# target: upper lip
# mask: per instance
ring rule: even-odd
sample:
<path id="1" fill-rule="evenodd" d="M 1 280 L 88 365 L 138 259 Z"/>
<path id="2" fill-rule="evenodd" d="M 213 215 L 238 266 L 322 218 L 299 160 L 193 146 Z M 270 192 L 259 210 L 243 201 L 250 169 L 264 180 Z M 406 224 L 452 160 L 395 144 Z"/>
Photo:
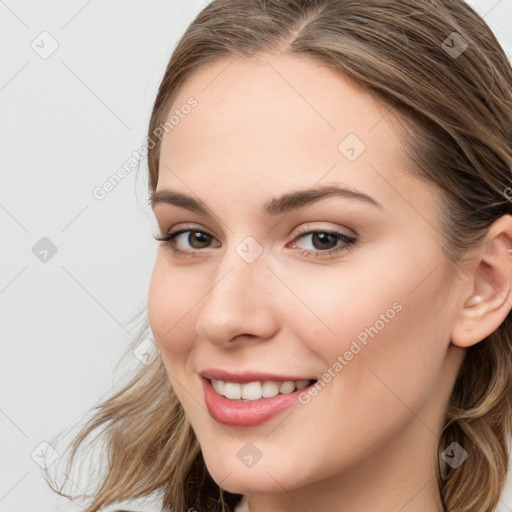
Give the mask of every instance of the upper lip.
<path id="1" fill-rule="evenodd" d="M 207 368 L 198 373 L 204 378 L 236 383 L 246 383 L 258 381 L 262 382 L 265 381 L 277 381 L 282 382 L 286 381 L 317 380 L 313 377 L 292 375 L 280 375 L 271 373 L 247 371 L 236 373 L 226 370 L 218 368 Z"/>

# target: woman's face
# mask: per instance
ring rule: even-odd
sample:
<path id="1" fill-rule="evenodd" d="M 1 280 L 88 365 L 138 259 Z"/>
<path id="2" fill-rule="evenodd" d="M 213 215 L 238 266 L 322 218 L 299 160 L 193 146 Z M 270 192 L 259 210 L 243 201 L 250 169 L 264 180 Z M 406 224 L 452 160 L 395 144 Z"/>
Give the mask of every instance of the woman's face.
<path id="1" fill-rule="evenodd" d="M 460 296 L 438 225 L 439 197 L 432 186 L 409 173 L 397 132 L 398 125 L 392 113 L 342 76 L 305 56 L 282 55 L 248 60 L 222 60 L 199 69 L 172 104 L 173 126 L 163 138 L 157 189 L 153 207 L 160 233 L 185 231 L 170 241 L 184 253 L 174 253 L 172 245 L 160 242 L 150 286 L 148 306 L 150 325 L 172 384 L 198 438 L 210 474 L 225 490 L 241 493 L 283 493 L 339 485 L 340 479 L 353 482 L 354 492 L 370 478 L 381 479 L 390 474 L 406 476 L 421 488 L 434 473 L 438 432 L 464 351 L 450 344 L 450 333 Z M 178 201 L 178 195 L 159 195 L 168 190 L 191 199 Z M 214 389 L 206 378 L 222 381 Z M 204 205 L 204 213 L 191 206 L 197 202 Z M 193 95 L 194 108 L 184 107 Z M 294 392 L 314 379 L 319 382 Z M 249 401 L 236 400 L 242 391 Z"/>

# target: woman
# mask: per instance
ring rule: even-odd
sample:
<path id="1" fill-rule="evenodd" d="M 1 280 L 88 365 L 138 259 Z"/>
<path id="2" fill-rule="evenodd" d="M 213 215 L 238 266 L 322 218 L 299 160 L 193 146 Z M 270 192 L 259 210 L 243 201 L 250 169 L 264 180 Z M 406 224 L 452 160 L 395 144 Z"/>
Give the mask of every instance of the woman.
<path id="1" fill-rule="evenodd" d="M 512 71 L 502 48 L 484 21 L 463 0 L 268 0 L 214 0 L 197 16 L 177 45 L 158 91 L 148 131 L 149 191 L 160 240 L 149 291 L 147 318 L 161 357 L 143 366 L 128 386 L 102 404 L 74 442 L 70 464 L 86 438 L 101 426 L 110 464 L 87 512 L 127 499 L 161 493 L 163 506 L 176 511 L 390 511 L 494 511 L 506 480 L 511 427 L 512 265 Z"/>

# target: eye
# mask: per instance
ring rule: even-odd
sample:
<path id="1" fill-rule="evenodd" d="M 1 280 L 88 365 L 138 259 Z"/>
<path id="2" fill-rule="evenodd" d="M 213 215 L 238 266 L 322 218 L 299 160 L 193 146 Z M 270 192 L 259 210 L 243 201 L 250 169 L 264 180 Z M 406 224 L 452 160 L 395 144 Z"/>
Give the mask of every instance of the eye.
<path id="1" fill-rule="evenodd" d="M 155 239 L 162 242 L 170 247 L 175 255 L 180 256 L 191 256 L 199 252 L 210 244 L 214 239 L 213 235 L 198 229 L 183 228 L 175 231 L 171 231 L 165 234 L 161 234 L 154 236 Z M 182 249 L 177 245 L 189 243 L 193 248 L 191 249 Z"/>
<path id="2" fill-rule="evenodd" d="M 356 238 L 334 230 L 325 230 L 321 229 L 313 230 L 309 230 L 306 228 L 299 228 L 299 236 L 296 237 L 297 240 L 309 240 L 309 244 L 304 244 L 314 248 L 306 248 L 301 251 L 301 255 L 315 258 L 327 256 L 328 257 L 347 250 L 358 241 Z M 294 247 L 297 246 L 297 242 L 294 242 Z"/>
<path id="3" fill-rule="evenodd" d="M 307 228 L 300 228 L 298 236 L 295 237 L 292 248 L 296 248 L 298 240 L 309 240 L 309 244 L 305 244 L 313 248 L 305 248 L 301 250 L 301 255 L 309 257 L 327 257 L 340 252 L 348 250 L 351 246 L 357 242 L 356 238 L 334 230 L 325 230 L 321 229 L 313 230 L 307 230 Z M 205 231 L 188 227 L 169 232 L 165 234 L 154 235 L 155 240 L 161 241 L 172 249 L 174 255 L 181 257 L 184 256 L 193 256 L 205 251 L 204 249 L 209 248 L 211 243 L 216 240 L 214 236 Z M 219 247 L 222 245 L 217 241 L 215 247 Z M 192 248 L 186 248 L 187 244 Z"/>

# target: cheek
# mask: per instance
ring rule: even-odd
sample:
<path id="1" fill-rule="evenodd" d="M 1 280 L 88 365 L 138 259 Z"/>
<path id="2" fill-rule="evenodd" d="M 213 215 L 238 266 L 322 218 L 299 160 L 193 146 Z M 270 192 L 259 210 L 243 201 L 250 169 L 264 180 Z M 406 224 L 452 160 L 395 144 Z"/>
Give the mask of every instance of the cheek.
<path id="1" fill-rule="evenodd" d="M 155 341 L 163 354 L 172 353 L 178 356 L 187 351 L 190 335 L 186 334 L 191 332 L 193 317 L 193 308 L 199 299 L 201 295 L 193 290 L 197 289 L 189 278 L 185 279 L 182 272 L 169 268 L 163 257 L 157 256 L 150 283 L 148 294 L 148 319 Z"/>
<path id="2" fill-rule="evenodd" d="M 399 269 L 370 264 L 363 273 L 331 273 L 328 279 L 295 280 L 294 289 L 304 302 L 296 307 L 307 305 L 309 310 L 295 315 L 294 333 L 325 367 L 322 377 L 333 392 L 355 402 L 373 403 L 379 408 L 379 397 L 387 394 L 392 401 L 394 391 L 413 403 L 425 399 L 425 389 L 433 388 L 441 370 L 449 342 L 448 281 L 442 274 L 441 267 L 431 273 L 435 265 L 428 260 L 402 261 Z"/>
<path id="3" fill-rule="evenodd" d="M 294 318 L 294 329 L 296 336 L 321 358 L 326 364 L 334 362 L 339 355 L 350 349 L 355 341 L 362 347 L 369 346 L 370 340 L 384 337 L 391 324 L 400 323 L 405 293 L 397 285 L 395 275 L 392 283 L 385 283 L 385 275 L 379 275 L 368 272 L 363 273 L 334 270 L 306 278 L 290 277 L 291 287 L 301 301 L 287 299 L 294 304 L 295 311 L 288 313 L 289 318 Z"/>
<path id="4" fill-rule="evenodd" d="M 199 294 L 192 292 L 195 288 L 189 279 L 184 279 L 181 271 L 171 268 L 167 265 L 164 257 L 158 254 L 153 271 L 148 292 L 148 320 L 156 343 L 160 350 L 160 354 L 173 388 L 180 402 L 188 412 L 193 411 L 197 404 L 190 400 L 191 385 L 186 379 L 186 366 L 192 348 L 191 343 L 191 331 L 194 327 L 192 309 L 199 299 Z M 201 391 L 197 389 L 193 393 L 197 394 Z"/>

